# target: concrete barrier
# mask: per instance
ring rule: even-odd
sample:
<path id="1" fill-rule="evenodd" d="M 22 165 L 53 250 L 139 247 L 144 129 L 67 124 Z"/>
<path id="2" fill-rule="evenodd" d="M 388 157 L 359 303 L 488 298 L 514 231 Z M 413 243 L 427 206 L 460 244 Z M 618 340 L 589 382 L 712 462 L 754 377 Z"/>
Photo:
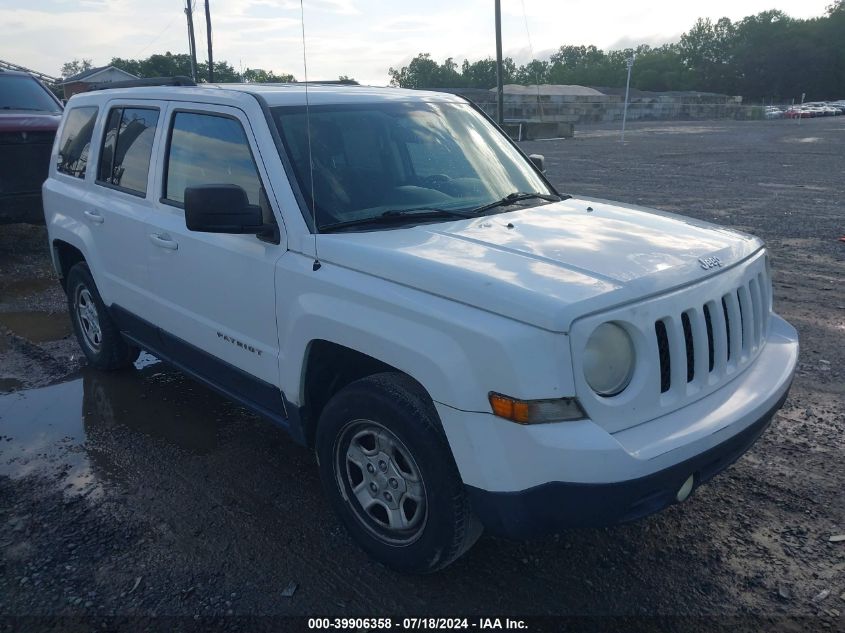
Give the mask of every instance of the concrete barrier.
<path id="1" fill-rule="evenodd" d="M 551 121 L 506 121 L 503 127 L 506 133 L 513 139 L 518 141 L 523 140 L 531 140 L 561 138 L 570 138 L 574 136 L 574 124 L 569 122 Z"/>

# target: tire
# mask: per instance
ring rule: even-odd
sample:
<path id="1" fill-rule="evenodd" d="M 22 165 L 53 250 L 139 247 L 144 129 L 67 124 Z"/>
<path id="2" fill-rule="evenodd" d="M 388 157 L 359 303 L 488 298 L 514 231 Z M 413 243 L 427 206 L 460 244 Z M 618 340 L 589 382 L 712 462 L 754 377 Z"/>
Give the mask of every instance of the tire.
<path id="1" fill-rule="evenodd" d="M 419 384 L 404 374 L 381 373 L 354 382 L 339 391 L 328 403 L 321 414 L 316 435 L 316 450 L 322 484 L 333 507 L 352 536 L 371 557 L 388 567 L 403 573 L 432 573 L 447 566 L 467 551 L 481 535 L 482 527 L 472 511 L 461 479 L 431 399 Z"/>
<path id="2" fill-rule="evenodd" d="M 111 318 L 100 296 L 86 263 L 81 262 L 74 265 L 68 273 L 66 287 L 69 311 L 74 331 L 80 346 L 90 365 L 98 369 L 108 371 L 122 369 L 131 365 L 139 356 L 140 350 L 126 342 Z"/>

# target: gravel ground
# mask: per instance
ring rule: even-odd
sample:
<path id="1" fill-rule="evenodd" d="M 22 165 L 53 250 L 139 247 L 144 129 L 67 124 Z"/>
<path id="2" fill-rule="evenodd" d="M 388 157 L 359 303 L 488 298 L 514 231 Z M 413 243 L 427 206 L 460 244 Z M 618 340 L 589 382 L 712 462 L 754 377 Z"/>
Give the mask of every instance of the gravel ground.
<path id="1" fill-rule="evenodd" d="M 845 630 L 845 544 L 830 537 L 845 533 L 845 284 L 844 200 L 845 119 L 795 121 L 632 124 L 623 147 L 615 131 L 598 127 L 581 131 L 574 140 L 524 143 L 526 151 L 545 154 L 549 178 L 564 191 L 657 207 L 753 232 L 766 240 L 774 255 L 775 308 L 799 329 L 803 354 L 789 401 L 749 454 L 685 503 L 634 524 L 607 529 L 579 530 L 522 543 L 484 537 L 459 563 L 432 577 L 401 577 L 368 560 L 335 520 L 322 496 L 312 455 L 291 443 L 281 431 L 145 355 L 133 371 L 107 375 L 86 369 L 70 330 L 63 297 L 51 273 L 43 227 L 0 226 L 0 631 L 47 627 L 49 620 L 15 616 L 80 617 L 87 628 L 119 622 L 108 617 L 188 616 L 182 623 L 209 616 L 358 615 L 548 615 L 634 617 L 630 620 L 586 619 L 581 624 L 657 627 L 651 616 L 676 616 L 669 628 L 711 628 L 743 622 L 756 630 Z M 224 617 L 223 625 L 256 628 L 256 622 Z"/>

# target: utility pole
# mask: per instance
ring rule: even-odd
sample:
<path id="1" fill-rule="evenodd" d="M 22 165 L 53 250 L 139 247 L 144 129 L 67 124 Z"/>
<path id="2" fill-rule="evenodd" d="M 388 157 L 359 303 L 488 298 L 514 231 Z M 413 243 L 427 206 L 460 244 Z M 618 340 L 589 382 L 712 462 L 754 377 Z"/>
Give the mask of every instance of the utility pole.
<path id="1" fill-rule="evenodd" d="M 632 54 L 632 56 L 626 60 L 627 68 L 627 77 L 623 115 L 621 141 L 624 145 L 627 114 L 629 95 L 629 91 L 632 68 L 634 63 L 635 54 Z"/>
<path id="2" fill-rule="evenodd" d="M 214 73 L 213 69 L 214 65 L 213 61 L 212 44 L 212 30 L 209 0 L 205 0 L 205 12 L 207 31 L 208 62 L 208 79 L 209 83 L 213 83 L 214 79 Z"/>
<path id="3" fill-rule="evenodd" d="M 503 70 L 502 47 L 501 20 L 501 0 L 495 0 L 495 20 L 496 42 L 496 67 L 497 89 L 497 123 L 502 127 L 504 123 L 503 90 Z"/>
<path id="4" fill-rule="evenodd" d="M 193 22 L 191 0 L 186 0 L 186 5 L 185 12 L 187 19 L 191 71 L 191 75 L 194 82 L 197 82 L 196 61 L 196 51 Z"/>

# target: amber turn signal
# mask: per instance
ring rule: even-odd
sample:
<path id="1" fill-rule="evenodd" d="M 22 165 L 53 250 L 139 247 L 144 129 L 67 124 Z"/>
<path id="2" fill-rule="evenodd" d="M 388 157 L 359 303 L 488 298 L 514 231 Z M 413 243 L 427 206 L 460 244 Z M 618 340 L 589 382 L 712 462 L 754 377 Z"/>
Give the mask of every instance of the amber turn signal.
<path id="1" fill-rule="evenodd" d="M 493 413 L 497 416 L 521 424 L 532 424 L 583 419 L 585 415 L 576 398 L 567 398 L 525 401 L 513 398 L 494 392 L 489 392 L 489 399 Z"/>

